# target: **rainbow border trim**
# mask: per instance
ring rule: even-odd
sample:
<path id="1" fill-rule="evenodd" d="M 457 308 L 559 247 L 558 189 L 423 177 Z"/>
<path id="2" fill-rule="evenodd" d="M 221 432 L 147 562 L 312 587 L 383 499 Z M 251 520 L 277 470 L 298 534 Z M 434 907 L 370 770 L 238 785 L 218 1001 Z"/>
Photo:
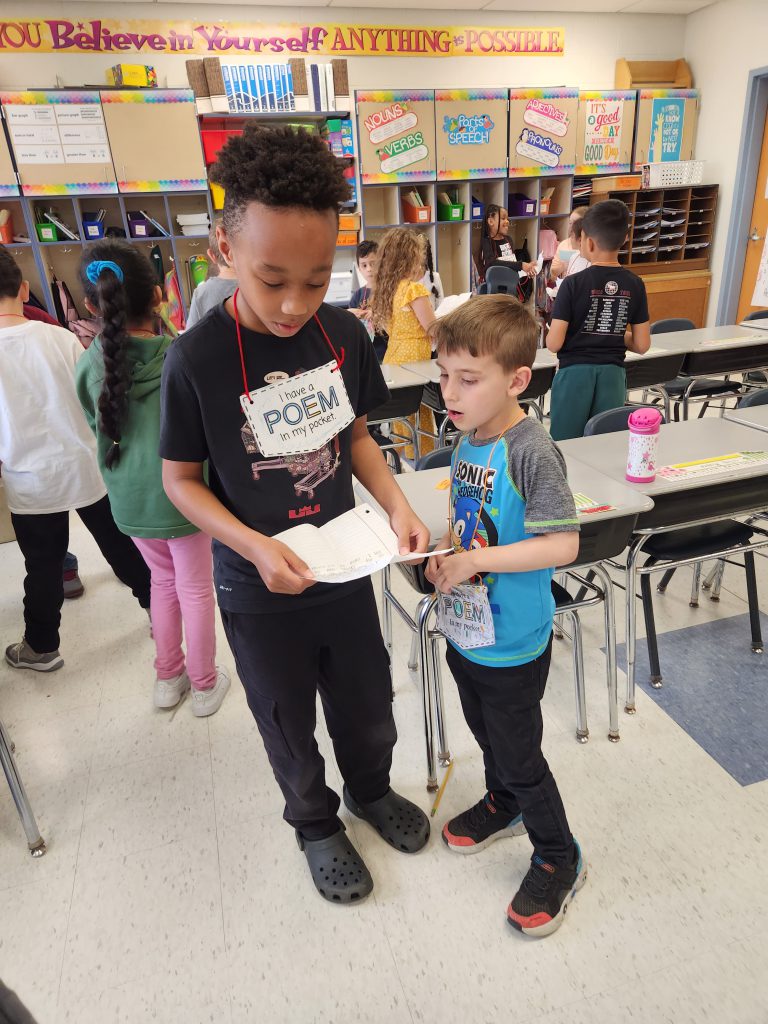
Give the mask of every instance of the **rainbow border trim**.
<path id="1" fill-rule="evenodd" d="M 576 175 L 593 176 L 597 176 L 613 174 L 620 174 L 629 173 L 631 168 L 631 161 L 624 163 L 618 163 L 595 165 L 597 164 L 588 164 L 576 165 L 574 172 Z"/>
<path id="2" fill-rule="evenodd" d="M 436 179 L 436 171 L 430 171 L 393 172 L 389 174 L 381 173 L 361 174 L 361 181 L 362 185 L 377 184 L 406 183 L 420 181 L 427 181 L 434 182 Z"/>
<path id="3" fill-rule="evenodd" d="M 0 197 L 18 197 L 20 193 L 18 185 L 14 184 L 0 184 Z"/>
<path id="4" fill-rule="evenodd" d="M 578 88 L 529 88 L 527 89 L 509 89 L 509 100 L 550 99 L 579 99 L 579 92 Z"/>
<path id="5" fill-rule="evenodd" d="M 435 90 L 435 101 L 479 101 L 506 100 L 508 97 L 508 89 L 484 89 L 464 90 L 458 89 L 456 90 Z"/>
<path id="6" fill-rule="evenodd" d="M 381 102 L 404 101 L 433 101 L 435 97 L 435 90 L 395 90 L 393 91 L 355 91 L 355 98 L 357 102 Z"/>
<path id="7" fill-rule="evenodd" d="M 526 177 L 542 177 L 557 176 L 564 177 L 573 175 L 575 172 L 575 164 L 569 164 L 567 165 L 558 165 L 556 168 L 544 167 L 519 168 L 510 166 L 508 173 L 510 179 Z"/>
<path id="8" fill-rule="evenodd" d="M 86 195 L 116 194 L 118 190 L 117 182 L 88 182 L 53 184 L 22 184 L 23 196 L 36 197 L 56 196 L 67 195 L 71 196 Z"/>
<path id="9" fill-rule="evenodd" d="M 192 179 L 142 180 L 125 181 L 121 180 L 118 183 L 120 192 L 146 193 L 155 192 L 200 191 L 205 191 L 208 187 L 208 180 L 204 178 Z"/>
<path id="10" fill-rule="evenodd" d="M 451 171 L 438 171 L 437 180 L 440 181 L 463 180 L 472 180 L 498 178 L 507 178 L 507 167 L 501 167 L 480 168 Z"/>
<path id="11" fill-rule="evenodd" d="M 698 90 L 653 89 L 643 89 L 638 91 L 638 99 L 674 98 L 693 99 L 697 99 L 701 96 Z"/>
<path id="12" fill-rule="evenodd" d="M 26 91 L 0 92 L 0 102 L 4 105 L 72 104 L 97 104 L 101 102 L 99 90 L 85 91 L 81 92 L 77 91 L 72 92 L 25 90 Z"/>
<path id="13" fill-rule="evenodd" d="M 635 90 L 589 90 L 579 92 L 579 99 L 587 101 L 592 100 L 621 101 L 632 101 L 636 100 L 637 94 Z"/>
<path id="14" fill-rule="evenodd" d="M 184 89 L 160 89 L 147 91 L 129 90 L 122 90 L 100 93 L 102 104 L 119 103 L 180 103 L 185 102 L 194 103 L 194 95 L 192 90 Z"/>

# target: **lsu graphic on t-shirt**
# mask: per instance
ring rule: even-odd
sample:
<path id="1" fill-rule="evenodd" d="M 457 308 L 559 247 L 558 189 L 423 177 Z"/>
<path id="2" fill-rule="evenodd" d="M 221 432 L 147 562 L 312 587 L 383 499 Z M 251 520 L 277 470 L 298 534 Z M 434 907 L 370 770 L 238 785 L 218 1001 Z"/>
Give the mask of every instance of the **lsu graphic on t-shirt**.
<path id="1" fill-rule="evenodd" d="M 565 341 L 558 355 L 560 368 L 581 364 L 623 364 L 625 355 L 624 335 L 628 326 L 646 322 L 649 318 L 646 291 L 643 281 L 630 271 L 618 266 L 612 267 L 592 266 L 575 275 L 570 275 L 563 280 L 557 293 L 551 319 L 568 321 Z"/>
<path id="2" fill-rule="evenodd" d="M 525 419 L 509 430 L 495 447 L 496 437 L 477 441 L 465 435 L 454 452 L 451 479 L 451 530 L 454 543 L 466 549 L 504 546 L 545 533 L 575 531 L 579 529 L 574 500 L 566 480 L 564 458 L 546 431 L 533 419 Z M 525 663 L 538 657 L 547 648 L 555 607 L 551 589 L 553 568 L 520 573 L 488 573 L 483 576 L 494 620 L 495 638 L 494 646 L 461 650 L 463 656 L 475 662 L 498 667 Z"/>

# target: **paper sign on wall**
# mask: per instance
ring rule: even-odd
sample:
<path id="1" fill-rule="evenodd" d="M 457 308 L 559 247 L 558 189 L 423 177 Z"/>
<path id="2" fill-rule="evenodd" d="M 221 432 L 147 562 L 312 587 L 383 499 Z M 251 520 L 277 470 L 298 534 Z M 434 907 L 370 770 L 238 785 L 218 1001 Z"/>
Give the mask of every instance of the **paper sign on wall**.
<path id="1" fill-rule="evenodd" d="M 569 173 L 574 170 L 576 154 L 576 121 L 578 114 L 578 90 L 571 89 L 510 90 L 510 173 L 536 175 L 544 174 Z"/>
<path id="2" fill-rule="evenodd" d="M 650 154 L 650 162 L 680 161 L 681 157 L 685 101 L 680 98 L 653 99 L 652 112 L 652 128 Z"/>

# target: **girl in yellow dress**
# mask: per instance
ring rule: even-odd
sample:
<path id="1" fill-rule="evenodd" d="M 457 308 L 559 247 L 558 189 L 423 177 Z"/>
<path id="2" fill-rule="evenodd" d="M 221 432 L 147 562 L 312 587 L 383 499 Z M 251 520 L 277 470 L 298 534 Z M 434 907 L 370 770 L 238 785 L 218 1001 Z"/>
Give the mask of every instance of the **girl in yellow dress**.
<path id="1" fill-rule="evenodd" d="M 411 362 L 431 359 L 432 345 L 428 331 L 436 319 L 427 288 L 420 282 L 426 270 L 426 237 L 410 228 L 395 228 L 388 231 L 380 243 L 376 285 L 371 308 L 371 315 L 375 330 L 386 330 L 389 335 L 389 343 L 383 360 L 384 364 Z M 432 411 L 422 405 L 419 415 L 419 427 L 434 434 L 435 428 Z M 430 437 L 421 437 L 421 454 L 432 450 L 434 446 Z M 409 445 L 405 450 L 406 458 L 413 458 L 413 447 Z M 415 427 L 415 417 L 411 416 L 408 421 Z"/>

